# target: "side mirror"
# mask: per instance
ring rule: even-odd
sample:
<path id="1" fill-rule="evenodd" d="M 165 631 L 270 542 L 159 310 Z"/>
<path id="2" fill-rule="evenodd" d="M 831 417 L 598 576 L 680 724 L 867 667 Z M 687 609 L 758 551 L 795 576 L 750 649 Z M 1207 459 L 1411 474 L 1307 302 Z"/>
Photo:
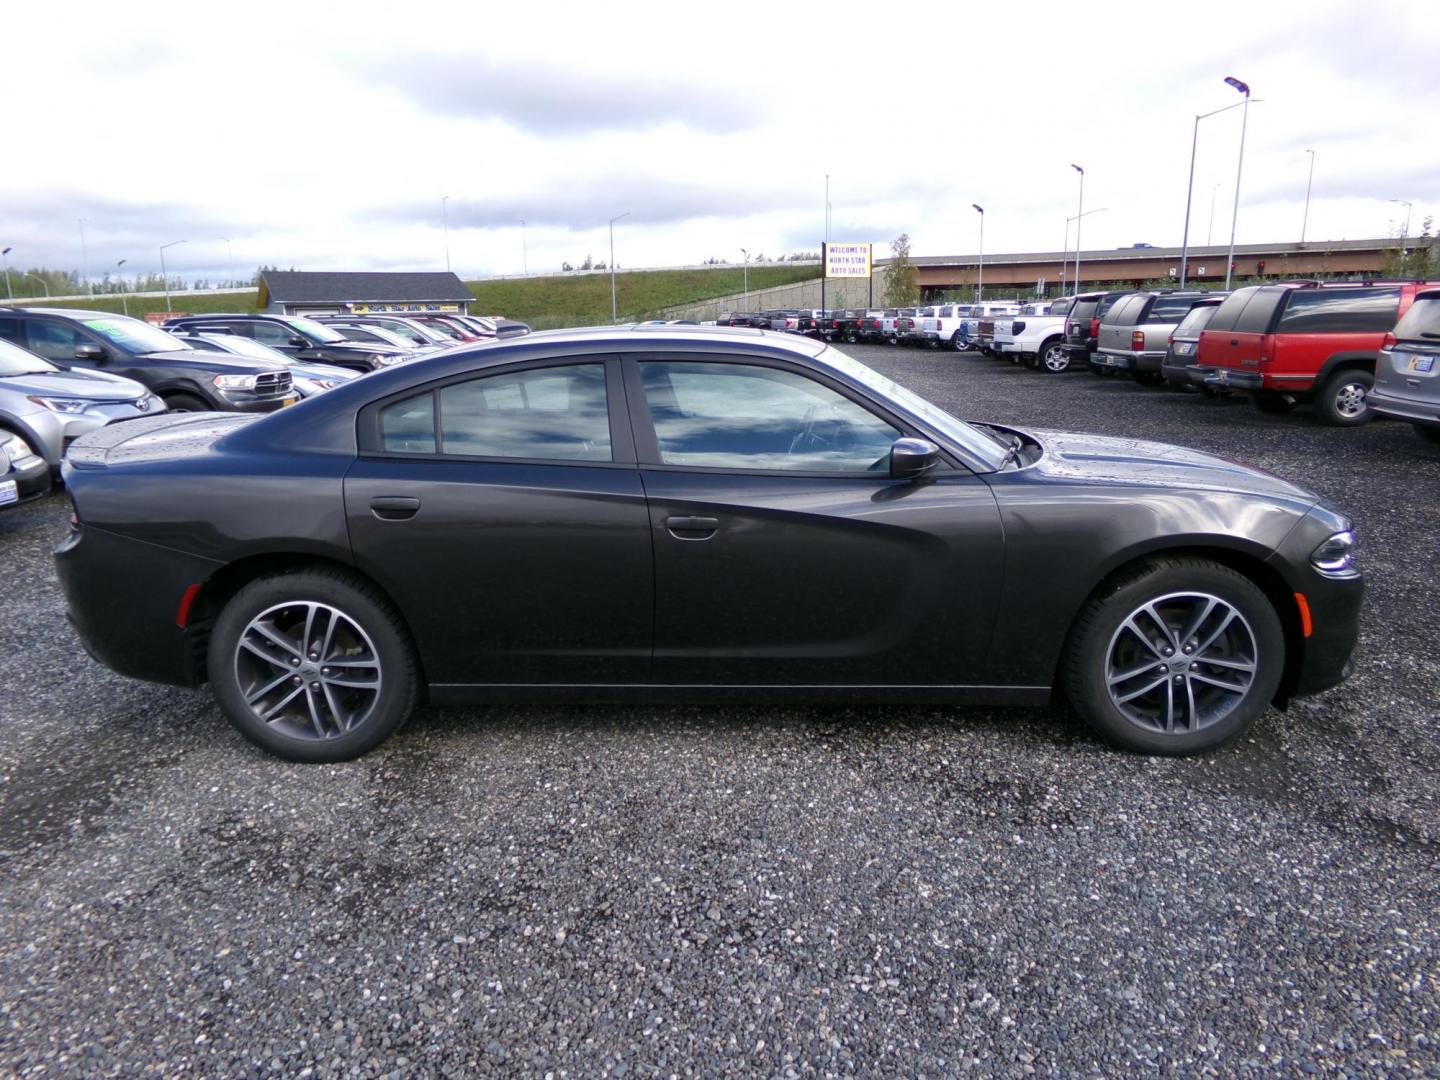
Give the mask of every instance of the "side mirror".
<path id="1" fill-rule="evenodd" d="M 926 439 L 908 437 L 897 440 L 891 447 L 889 462 L 889 474 L 892 479 L 911 480 L 922 476 L 936 467 L 940 459 L 940 447 Z"/>
<path id="2" fill-rule="evenodd" d="M 87 343 L 76 347 L 74 354 L 74 359 L 98 362 L 103 362 L 106 357 L 105 351 L 98 345 Z"/>
<path id="3" fill-rule="evenodd" d="M 289 338 L 289 344 L 294 347 L 301 348 L 306 348 L 311 344 L 308 339 L 298 335 Z"/>

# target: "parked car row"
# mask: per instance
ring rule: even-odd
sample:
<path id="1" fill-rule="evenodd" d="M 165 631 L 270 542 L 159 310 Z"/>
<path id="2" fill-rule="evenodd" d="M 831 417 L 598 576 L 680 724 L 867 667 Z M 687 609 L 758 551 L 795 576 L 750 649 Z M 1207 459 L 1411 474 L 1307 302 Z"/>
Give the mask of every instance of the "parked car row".
<path id="1" fill-rule="evenodd" d="M 1245 287 L 1228 293 L 1165 289 L 1086 293 L 1053 302 L 1045 313 L 1035 304 L 1008 318 L 996 317 L 990 330 L 983 319 L 971 344 L 986 354 L 1030 363 L 1049 374 L 1082 367 L 1098 375 L 1128 374 L 1141 385 L 1200 389 L 1209 394 L 1242 393 L 1265 413 L 1284 414 L 1301 404 L 1311 405 L 1323 423 L 1354 427 L 1382 414 L 1408 420 L 1428 440 L 1440 442 L 1440 282 L 1396 281 L 1294 281 Z"/>

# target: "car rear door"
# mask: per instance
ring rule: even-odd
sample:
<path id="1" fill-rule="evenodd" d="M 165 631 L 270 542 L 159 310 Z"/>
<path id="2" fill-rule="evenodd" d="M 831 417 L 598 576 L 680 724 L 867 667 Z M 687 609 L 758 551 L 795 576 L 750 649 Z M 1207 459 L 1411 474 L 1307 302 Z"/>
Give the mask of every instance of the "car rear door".
<path id="1" fill-rule="evenodd" d="M 888 448 L 911 427 L 830 378 L 786 362 L 737 355 L 627 357 L 626 380 L 655 550 L 655 682 L 669 685 L 808 686 L 966 685 L 981 681 L 1003 573 L 1003 541 L 997 507 L 986 483 L 963 467 L 948 467 L 934 482 L 914 483 L 889 479 Z"/>
<path id="2" fill-rule="evenodd" d="M 377 402 L 360 412 L 360 454 L 345 478 L 345 509 L 357 564 L 388 590 L 413 630 L 431 687 L 475 685 L 643 684 L 649 680 L 654 595 L 649 517 L 624 408 L 618 360 L 591 357 L 536 361 L 454 377 Z"/>
<path id="3" fill-rule="evenodd" d="M 1291 290 L 1276 325 L 1265 374 L 1281 389 L 1307 390 L 1334 359 L 1374 361 L 1386 332 L 1396 324 L 1400 299 L 1399 285 L 1382 286 L 1302 289 Z"/>

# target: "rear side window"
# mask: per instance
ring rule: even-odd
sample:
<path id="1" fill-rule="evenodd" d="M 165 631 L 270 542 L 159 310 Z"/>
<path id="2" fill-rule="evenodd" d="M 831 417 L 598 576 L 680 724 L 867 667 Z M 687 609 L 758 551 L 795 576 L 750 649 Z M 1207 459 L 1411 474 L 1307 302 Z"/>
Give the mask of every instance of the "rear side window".
<path id="1" fill-rule="evenodd" d="M 1236 332 L 1265 334 L 1270 332 L 1274 314 L 1285 298 L 1285 292 L 1259 289 L 1250 299 L 1238 316 L 1232 329 Z"/>
<path id="2" fill-rule="evenodd" d="M 1427 295 L 1416 299 L 1413 305 L 1395 327 L 1394 332 L 1397 338 L 1411 340 L 1440 338 L 1440 295 Z M 4 336 L 3 326 L 0 326 L 0 336 Z"/>
<path id="3" fill-rule="evenodd" d="M 1293 290 L 1277 328 L 1280 333 L 1297 333 L 1386 332 L 1394 326 L 1399 304 L 1399 289 L 1395 287 L 1348 289 L 1315 289 Z"/>
<path id="4" fill-rule="evenodd" d="M 1054 302 L 1050 305 L 1047 313 L 1052 316 L 1064 316 L 1069 312 L 1074 302 L 1073 298 L 1064 298 Z"/>
<path id="5" fill-rule="evenodd" d="M 1130 294 L 1115 294 L 1103 298 L 1099 301 L 1096 312 L 1100 317 L 1104 318 L 1109 311 L 1113 308 L 1115 304 Z"/>
<path id="6" fill-rule="evenodd" d="M 1074 320 L 1087 320 L 1093 317 L 1097 306 L 1097 301 L 1091 300 L 1080 300 L 1075 303 L 1070 312 L 1069 317 Z"/>
<path id="7" fill-rule="evenodd" d="M 1134 295 L 1125 297 L 1114 306 L 1104 317 L 1104 324 L 1126 326 L 1137 324 L 1150 298 L 1144 295 Z"/>
<path id="8" fill-rule="evenodd" d="M 1192 296 L 1184 297 L 1160 296 L 1155 299 L 1146 321 L 1150 323 L 1171 323 L 1178 322 L 1191 308 L 1196 298 Z"/>

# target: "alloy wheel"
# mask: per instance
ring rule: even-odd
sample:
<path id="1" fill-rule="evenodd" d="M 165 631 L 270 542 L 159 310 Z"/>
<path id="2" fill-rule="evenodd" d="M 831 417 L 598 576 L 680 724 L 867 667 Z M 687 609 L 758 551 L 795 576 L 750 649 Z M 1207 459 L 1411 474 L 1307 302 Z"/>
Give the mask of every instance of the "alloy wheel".
<path id="1" fill-rule="evenodd" d="M 1042 357 L 1042 364 L 1049 373 L 1061 373 L 1069 367 L 1069 359 L 1062 346 L 1058 345 L 1053 345 L 1046 349 Z"/>
<path id="2" fill-rule="evenodd" d="M 273 729 L 298 740 L 329 740 L 350 732 L 369 718 L 380 698 L 383 679 L 379 655 L 368 633 L 352 618 L 332 605 L 311 601 L 298 601 L 273 606 L 256 615 L 246 626 L 235 647 L 234 666 L 236 685 L 254 716 Z"/>
<path id="3" fill-rule="evenodd" d="M 1354 419 L 1363 415 L 1367 409 L 1367 389 L 1364 384 L 1357 381 L 1346 383 L 1339 387 L 1335 395 L 1335 410 L 1341 416 L 1347 419 Z"/>
<path id="4" fill-rule="evenodd" d="M 1112 636 L 1106 654 L 1105 684 L 1112 704 L 1128 721 L 1147 731 L 1169 734 L 1196 732 L 1221 721 L 1241 704 L 1257 677 L 1258 647 L 1250 624 L 1235 606 L 1209 593 L 1186 592 L 1163 595 L 1133 610 Z"/>

